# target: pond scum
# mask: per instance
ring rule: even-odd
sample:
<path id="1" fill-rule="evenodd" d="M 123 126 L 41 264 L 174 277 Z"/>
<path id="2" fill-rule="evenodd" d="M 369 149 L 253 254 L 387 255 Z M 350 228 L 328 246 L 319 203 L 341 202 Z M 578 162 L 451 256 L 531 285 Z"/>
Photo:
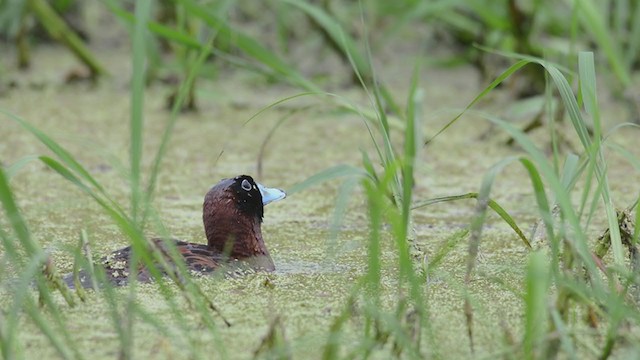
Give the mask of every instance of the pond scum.
<path id="1" fill-rule="evenodd" d="M 17 56 L 21 67 L 43 63 L 29 57 L 33 38 L 48 36 L 70 51 L 88 70 L 66 74 L 66 82 L 97 82 L 85 92 L 106 96 L 109 67 L 101 64 L 108 50 L 92 52 L 72 19 L 84 10 L 98 19 L 115 17 L 130 39 L 130 57 L 128 142 L 100 152 L 107 160 L 87 162 L 87 156 L 36 125 L 44 122 L 13 111 L 11 102 L 1 100 L 2 128 L 11 128 L 10 136 L 0 133 L 0 200 L 3 210 L 0 220 L 0 349 L 3 358 L 298 358 L 510 358 L 637 358 L 640 354 L 640 280 L 638 252 L 638 145 L 633 139 L 626 148 L 611 139 L 618 134 L 637 138 L 638 124 L 604 118 L 598 98 L 596 73 L 638 120 L 637 68 L 640 63 L 640 5 L 635 1 L 570 1 L 560 4 L 518 1 L 363 1 L 352 3 L 277 0 L 259 4 L 225 1 L 214 4 L 195 0 L 121 2 L 109 0 L 82 8 L 80 2 L 35 0 L 0 3 L 5 68 L 10 54 Z M 287 188 L 288 199 L 265 211 L 266 246 L 273 247 L 278 271 L 233 277 L 192 278 L 183 266 L 173 277 L 163 277 L 155 265 L 165 259 L 149 245 L 150 233 L 167 236 L 197 228 L 198 181 L 184 182 L 167 174 L 219 180 L 172 155 L 180 151 L 197 152 L 183 134 L 200 133 L 184 111 L 201 108 L 213 73 L 234 71 L 252 76 L 250 82 L 262 75 L 279 94 L 284 84 L 295 91 L 231 120 L 220 120 L 205 142 L 222 151 L 190 155 L 228 177 L 251 168 L 260 179 L 268 169 L 287 185 L 290 174 L 311 168 L 317 173 Z M 493 150 L 507 155 L 483 168 L 478 191 L 425 198 L 426 178 L 453 174 L 429 174 L 428 154 L 438 154 L 455 132 L 466 131 L 476 138 L 505 133 L 517 149 L 493 140 Z M 437 109 L 427 108 L 422 75 L 425 68 L 438 70 L 446 64 L 473 63 L 487 85 L 440 127 L 425 121 Z M 60 275 L 85 269 L 97 283 L 105 277 L 98 263 L 100 256 L 124 243 L 133 246 L 133 266 L 145 264 L 157 281 L 88 290 L 66 288 Z M 286 147 L 278 162 L 267 160 L 279 134 L 288 134 L 294 116 L 322 107 L 321 116 L 358 119 L 357 127 L 344 122 L 305 123 L 305 138 L 289 141 L 324 148 L 331 164 L 317 171 L 312 160 L 327 162 L 320 152 L 301 155 L 309 164 L 292 161 L 295 155 Z M 413 46 L 430 37 L 442 40 L 441 51 L 465 50 L 438 63 L 422 49 L 405 58 L 400 51 L 386 60 L 413 69 L 403 103 L 374 59 L 387 46 Z M 324 48 L 332 75 L 328 81 L 294 65 L 312 46 Z M 486 100 L 521 103 L 534 117 L 525 129 L 482 104 Z M 358 130 L 361 152 L 341 162 L 331 150 L 331 135 Z M 516 210 L 501 182 L 514 167 L 523 172 L 523 196 Z M 149 101 L 169 105 L 165 123 L 146 121 Z M 4 79 L 11 70 L 1 68 L 2 94 L 23 91 L 24 81 Z M 57 191 L 47 189 L 66 186 L 73 199 L 49 206 Z M 101 171 L 116 168 L 127 186 L 123 189 Z M 162 99 L 151 83 L 166 79 L 170 94 Z M 175 192 L 190 195 L 173 199 L 164 194 L 173 184 L 186 185 Z M 100 144 L 99 131 L 108 132 L 115 122 L 88 129 Z M 236 129 L 258 127 L 260 136 L 242 137 Z M 461 159 L 483 157 L 467 143 Z M 247 106 L 239 93 L 229 92 L 237 109 Z M 169 221 L 159 205 L 189 208 L 168 211 L 176 218 Z M 620 175 L 620 158 L 637 173 Z M 471 201 L 476 208 L 461 219 L 456 209 L 465 209 Z M 268 126 L 255 124 L 275 113 L 279 118 Z M 529 235 L 523 229 L 522 214 L 535 229 Z M 241 153 L 259 154 L 256 166 Z M 116 159 L 126 147 L 127 165 Z M 124 115 L 114 107 L 108 117 Z"/>

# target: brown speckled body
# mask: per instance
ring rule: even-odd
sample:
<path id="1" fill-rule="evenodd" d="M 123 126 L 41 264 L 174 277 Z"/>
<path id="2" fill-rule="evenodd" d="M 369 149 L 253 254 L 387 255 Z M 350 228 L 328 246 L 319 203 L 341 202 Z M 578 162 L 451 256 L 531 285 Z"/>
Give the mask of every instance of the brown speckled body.
<path id="1" fill-rule="evenodd" d="M 264 211 L 262 194 L 258 186 L 250 176 L 243 175 L 230 179 L 225 179 L 212 187 L 206 195 L 203 206 L 203 221 L 208 244 L 190 243 L 173 239 L 153 239 L 150 243 L 162 256 L 163 261 L 157 265 L 162 274 L 176 273 L 176 265 L 172 259 L 169 242 L 173 243 L 178 253 L 184 261 L 187 269 L 193 274 L 201 275 L 211 273 L 222 265 L 229 265 L 233 268 L 238 267 L 255 270 L 273 271 L 275 267 L 262 236 L 261 225 Z M 131 247 L 126 247 L 104 257 L 101 262 L 108 281 L 115 285 L 126 285 L 131 275 L 130 262 L 132 251 Z M 151 272 L 141 262 L 136 271 L 138 280 L 142 282 L 148 282 L 152 280 Z M 92 285 L 85 271 L 81 271 L 79 279 L 82 286 L 91 287 Z M 73 275 L 69 274 L 64 278 L 68 285 L 74 287 Z"/>

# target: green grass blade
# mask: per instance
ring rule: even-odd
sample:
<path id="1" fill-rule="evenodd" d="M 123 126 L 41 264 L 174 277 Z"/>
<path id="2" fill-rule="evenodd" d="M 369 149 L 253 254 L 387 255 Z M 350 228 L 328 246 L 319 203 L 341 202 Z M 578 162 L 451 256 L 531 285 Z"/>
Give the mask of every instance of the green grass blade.
<path id="1" fill-rule="evenodd" d="M 148 19 L 147 23 L 149 31 L 161 37 L 179 44 L 186 46 L 190 48 L 201 49 L 202 45 L 198 40 L 188 33 L 175 28 L 170 27 Z M 131 25 L 135 24 L 135 16 L 120 6 L 119 3 L 114 0 L 103 0 L 103 1 L 112 13 Z"/>
<path id="2" fill-rule="evenodd" d="M 105 207 L 117 213 L 121 217 L 126 217 L 123 210 L 116 202 L 111 199 L 104 189 L 78 161 L 66 150 L 56 142 L 40 130 L 19 117 L 0 109 L 0 113 L 4 114 L 11 119 L 38 138 L 38 140 L 46 146 L 70 169 L 75 173 L 75 175 L 61 165 L 56 168 L 64 168 L 62 175 L 69 179 L 74 179 L 77 185 L 82 184 L 83 190 L 89 194 L 97 200 L 100 199 L 101 204 Z M 40 156 L 40 160 L 46 163 L 49 158 Z M 81 180 L 83 180 L 90 184 L 90 186 L 85 185 Z"/>
<path id="3" fill-rule="evenodd" d="M 416 64 L 413 74 L 406 107 L 406 123 L 404 137 L 404 148 L 402 168 L 402 220 L 407 232 L 409 226 L 412 198 L 412 192 L 414 185 L 414 167 L 416 159 L 416 149 L 417 145 L 420 141 L 419 131 L 420 127 L 419 119 L 420 119 L 419 109 L 421 106 L 421 94 L 418 88 L 419 71 L 420 67 Z"/>
<path id="4" fill-rule="evenodd" d="M 383 221 L 383 210 L 384 206 L 383 199 L 383 194 L 381 194 L 375 183 L 370 180 L 364 180 L 363 185 L 367 195 L 369 212 L 369 232 L 367 260 L 367 268 L 366 283 L 371 295 L 368 300 L 373 307 L 379 306 L 380 298 L 381 264 L 380 232 Z"/>
<path id="5" fill-rule="evenodd" d="M 569 191 L 574 186 L 576 181 L 580 174 L 579 159 L 575 154 L 568 154 L 563 167 L 562 176 L 561 174 L 562 185 Z"/>
<path id="6" fill-rule="evenodd" d="M 117 219 L 121 224 L 127 222 L 126 215 L 118 208 L 111 207 L 112 203 L 105 199 L 98 193 L 97 193 L 85 184 L 78 177 L 56 160 L 45 156 L 41 156 L 40 159 L 44 164 L 48 166 L 69 181 L 77 186 L 82 190 L 89 195 L 109 213 L 113 219 Z"/>
<path id="7" fill-rule="evenodd" d="M 622 264 L 622 255 L 621 246 L 618 242 L 619 232 L 614 224 L 616 219 L 607 184 L 606 175 L 599 162 L 603 157 L 598 147 L 592 147 L 593 143 L 589 135 L 588 129 L 582 117 L 577 101 L 569 84 L 558 68 L 550 63 L 540 59 L 533 58 L 525 60 L 521 60 L 502 73 L 496 80 L 479 95 L 457 116 L 435 135 L 424 144 L 426 145 L 456 121 L 487 92 L 519 68 L 532 61 L 544 67 L 556 86 L 563 101 L 575 130 L 583 146 L 596 165 L 596 173 L 599 182 L 603 187 L 603 199 L 609 224 L 612 229 L 612 238 L 615 243 L 614 250 L 614 259 L 617 264 Z M 575 229 L 580 229 L 579 220 L 565 194 L 562 200 L 563 211 L 571 212 L 570 219 L 571 226 Z M 579 244 L 581 256 L 586 257 L 587 252 L 584 234 L 581 234 Z M 560 188 L 560 184 L 553 184 L 558 185 L 558 189 L 553 191 L 557 196 L 566 193 Z M 542 157 L 535 162 L 539 165 L 546 162 Z M 595 84 L 595 80 L 588 80 L 584 84 Z M 531 151 L 539 152 L 533 145 Z M 547 168 L 541 169 L 543 173 L 547 172 Z M 587 93 L 595 94 L 595 90 Z M 509 133 L 513 127 L 509 126 Z M 497 120 L 488 117 L 492 121 Z M 554 179 L 558 179 L 554 173 Z"/>
<path id="8" fill-rule="evenodd" d="M 538 251 L 530 254 L 527 269 L 525 284 L 526 284 L 525 305 L 525 326 L 523 343 L 523 347 L 525 358 L 530 359 L 534 359 L 541 358 L 544 352 L 540 345 L 545 337 L 548 326 L 547 301 L 547 293 L 549 285 L 549 273 L 546 256 L 543 252 Z"/>
<path id="9" fill-rule="evenodd" d="M 24 307 L 25 299 L 30 296 L 29 292 L 30 284 L 41 268 L 46 258 L 45 253 L 39 253 L 30 257 L 29 261 L 20 268 L 20 275 L 17 280 L 12 280 L 11 287 L 11 292 L 12 304 L 7 308 L 5 322 L 2 324 L 3 330 L 6 334 L 6 342 L 2 347 L 2 352 L 6 359 L 12 358 L 11 354 L 15 352 L 16 343 L 15 343 L 18 332 L 18 328 L 21 312 Z M 60 344 L 59 340 L 56 336 L 53 344 Z M 13 258 L 16 263 L 18 258 Z M 3 233 L 3 238 L 7 235 Z"/>
<path id="10" fill-rule="evenodd" d="M 576 351 L 573 342 L 573 337 L 556 308 L 551 308 L 549 312 L 555 328 L 559 334 L 562 348 L 563 348 L 565 353 L 568 357 L 568 359 L 573 360 L 579 359 L 576 355 Z"/>
<path id="11" fill-rule="evenodd" d="M 143 216 L 143 224 L 146 220 L 150 210 L 151 202 L 154 192 L 162 160 L 165 154 L 178 117 L 179 112 L 195 80 L 195 78 L 207 57 L 211 52 L 216 34 L 214 32 L 210 37 L 205 46 L 203 46 L 196 58 L 188 66 L 189 70 L 185 79 L 179 89 L 178 94 L 171 110 L 171 115 L 163 132 L 160 144 L 154 158 L 145 195 L 145 210 Z"/>
<path id="12" fill-rule="evenodd" d="M 606 146 L 616 152 L 620 155 L 638 172 L 640 172 L 640 159 L 634 155 L 631 151 L 625 148 L 618 144 L 611 143 L 607 143 Z"/>
<path id="13" fill-rule="evenodd" d="M 340 255 L 339 252 L 340 248 L 337 244 L 338 236 L 347 212 L 349 202 L 356 186 L 360 183 L 361 179 L 360 177 L 348 177 L 341 185 L 338 192 L 330 224 L 330 240 L 327 244 L 326 259 L 332 262 Z"/>
<path id="14" fill-rule="evenodd" d="M 288 81 L 308 91 L 315 92 L 320 92 L 320 88 L 313 83 L 302 76 L 298 71 L 288 64 L 277 55 L 263 46 L 256 40 L 230 27 L 225 21 L 221 19 L 210 9 L 192 0 L 181 0 L 180 2 L 190 14 L 197 18 L 201 19 L 214 30 L 218 31 L 220 35 L 233 40 L 235 46 L 250 56 L 268 67 L 276 73 L 282 76 Z"/>
<path id="15" fill-rule="evenodd" d="M 469 233 L 469 229 L 465 229 L 457 231 L 450 236 L 438 247 L 434 253 L 434 255 L 429 258 L 426 271 L 426 274 L 429 275 L 435 271 L 449 253 L 455 249 Z"/>
<path id="16" fill-rule="evenodd" d="M 494 54 L 517 60 L 524 60 L 533 63 L 537 63 L 541 65 L 547 64 L 556 68 L 562 72 L 569 74 L 573 74 L 573 71 L 571 69 L 564 66 L 559 63 L 543 59 L 539 57 L 518 53 L 500 50 L 495 49 L 479 45 L 476 45 L 477 48 L 483 51 Z"/>
<path id="17" fill-rule="evenodd" d="M 602 133 L 600 123 L 599 109 L 595 92 L 596 88 L 595 66 L 594 61 L 594 54 L 591 52 L 580 52 L 578 55 L 578 64 L 580 84 L 580 89 L 586 112 L 592 117 L 594 124 L 594 138 L 598 138 Z"/>
<path id="18" fill-rule="evenodd" d="M 555 238 L 553 230 L 553 221 L 551 217 L 551 212 L 547 198 L 544 191 L 545 187 L 541 179 L 541 174 L 545 178 L 547 186 L 554 195 L 557 203 L 560 207 L 568 224 L 573 232 L 573 236 L 568 240 L 579 255 L 590 273 L 596 273 L 595 265 L 591 256 L 591 252 L 587 246 L 586 236 L 575 211 L 569 195 L 563 186 L 552 165 L 548 162 L 545 154 L 535 146 L 531 140 L 520 130 L 509 123 L 491 116 L 484 116 L 490 121 L 501 127 L 509 133 L 524 150 L 528 153 L 532 160 L 522 158 L 521 161 L 525 167 L 529 172 L 532 182 L 538 203 L 539 211 L 547 227 L 547 237 L 551 239 Z M 594 287 L 599 294 L 603 294 L 604 290 L 601 283 L 596 279 L 593 283 Z"/>
<path id="19" fill-rule="evenodd" d="M 539 63 L 544 66 L 559 92 L 574 128 L 584 148 L 588 150 L 591 145 L 591 140 L 587 126 L 583 119 L 576 99 L 571 88 L 566 79 L 557 68 L 544 61 L 540 60 Z"/>
<path id="20" fill-rule="evenodd" d="M 28 155 L 21 158 L 12 164 L 10 166 L 6 167 L 5 172 L 7 178 L 10 179 L 21 169 L 26 165 L 32 161 L 38 159 L 38 155 Z"/>
<path id="21" fill-rule="evenodd" d="M 280 105 L 286 102 L 302 97 L 316 95 L 337 96 L 333 94 L 321 92 L 304 92 L 297 94 L 293 95 L 282 98 L 264 107 L 258 111 L 243 123 L 243 126 L 246 125 L 258 117 L 263 113 Z"/>
<path id="22" fill-rule="evenodd" d="M 531 248 L 530 243 L 515 221 L 507 211 L 495 201 L 489 198 L 488 201 L 488 206 L 506 222 L 514 231 L 523 242 L 527 248 Z M 413 204 L 411 209 L 416 209 L 438 203 L 443 202 L 455 201 L 465 199 L 478 199 L 478 192 L 469 193 L 460 195 L 446 196 L 428 199 Z"/>
<path id="23" fill-rule="evenodd" d="M 360 168 L 347 165 L 338 165 L 324 170 L 312 176 L 301 182 L 296 184 L 286 191 L 288 195 L 291 195 L 323 182 L 342 177 L 350 176 L 354 176 L 358 177 L 367 175 L 367 173 Z"/>
<path id="24" fill-rule="evenodd" d="M 602 12 L 598 10 L 598 6 L 591 0 L 577 0 L 572 2 L 579 9 L 583 26 L 586 31 L 591 33 L 599 47 L 603 50 L 613 72 L 625 88 L 629 86 L 631 77 L 627 69 L 624 65 L 624 61 L 621 50 L 619 48 L 619 42 L 615 40 L 607 29 L 605 23 L 605 19 Z"/>
<path id="25" fill-rule="evenodd" d="M 0 113 L 5 115 L 38 138 L 40 142 L 49 148 L 61 161 L 87 181 L 99 191 L 104 192 L 102 187 L 89 173 L 81 164 L 77 162 L 73 156 L 56 142 L 43 132 L 19 117 L 7 111 L 0 109 Z"/>
<path id="26" fill-rule="evenodd" d="M 147 22 L 150 16 L 151 0 L 140 0 L 135 2 L 135 19 L 132 37 L 132 62 L 131 97 L 130 132 L 130 170 L 131 192 L 131 217 L 135 223 L 138 220 L 140 204 L 142 198 L 141 187 L 141 164 L 142 158 L 143 138 L 142 134 L 144 125 L 144 96 L 146 72 L 145 68 L 146 54 L 146 32 Z"/>
<path id="27" fill-rule="evenodd" d="M 61 332 L 66 333 L 66 337 L 70 337 L 64 326 L 58 326 L 55 330 L 51 325 L 48 319 L 44 318 L 41 311 L 31 298 L 27 297 L 25 300 L 25 304 L 24 309 L 34 322 L 38 328 L 39 328 L 63 359 L 67 359 L 80 358 L 80 357 L 77 351 L 77 346 L 67 346 L 59 336 Z"/>
<path id="28" fill-rule="evenodd" d="M 640 224 L 640 205 L 639 207 L 640 201 L 640 195 L 636 198 L 635 205 L 635 220 L 634 220 L 636 225 L 634 230 L 633 239 L 633 243 L 637 245 L 640 240 L 640 226 L 637 225 Z"/>
<path id="29" fill-rule="evenodd" d="M 31 301 L 29 290 L 33 279 L 37 277 L 47 257 L 39 245 L 31 236 L 27 225 L 18 208 L 4 171 L 0 167 L 0 201 L 11 226 L 19 241 L 26 250 L 30 260 L 21 270 L 21 274 L 17 282 L 13 286 L 12 292 L 14 303 L 6 324 L 6 328 L 8 341 L 7 346 L 12 346 L 13 338 L 17 330 L 17 318 L 21 308 L 27 310 L 36 324 L 49 339 L 62 356 L 70 357 L 71 352 L 58 336 L 50 328 L 47 323 L 41 321 L 38 313 L 33 313 L 25 303 Z M 49 299 L 48 303 L 54 316 L 62 330 L 62 335 L 69 339 L 68 332 L 64 329 L 64 325 L 59 315 L 56 305 Z M 37 281 L 41 296 L 48 297 L 50 293 L 42 281 Z M 8 252 L 15 254 L 15 249 L 13 245 L 4 249 Z M 3 243 L 7 243 L 6 234 L 2 231 Z M 14 261 L 20 266 L 20 261 L 17 257 L 13 257 Z M 5 353 L 4 346 L 2 352 Z"/>
<path id="30" fill-rule="evenodd" d="M 283 2 L 296 7 L 313 19 L 331 38 L 334 43 L 338 45 L 343 53 L 352 60 L 356 71 L 365 79 L 372 79 L 372 72 L 369 63 L 356 46 L 356 42 L 343 30 L 341 25 L 337 22 L 335 18 L 326 13 L 323 9 L 306 1 L 302 1 L 282 0 Z"/>
<path id="31" fill-rule="evenodd" d="M 515 72 L 524 66 L 532 62 L 528 60 L 520 60 L 512 65 L 506 70 L 502 73 L 484 89 L 471 101 L 467 107 L 449 122 L 434 135 L 432 137 L 425 141 L 424 146 L 426 146 L 434 140 L 456 122 L 472 107 L 481 99 L 485 96 L 503 81 Z"/>
<path id="32" fill-rule="evenodd" d="M 530 243 L 522 231 L 517 225 L 514 219 L 507 213 L 505 209 L 501 207 L 498 203 L 490 199 L 489 200 L 487 205 L 506 222 L 514 231 L 520 238 L 524 244 L 528 249 L 532 248 Z"/>
<path id="33" fill-rule="evenodd" d="M 625 58 L 625 64 L 627 68 L 632 68 L 633 62 L 640 57 L 640 22 L 636 21 L 631 21 L 631 28 L 627 37 L 629 42 L 628 47 L 626 51 Z M 640 7 L 636 2 L 635 7 L 635 12 L 630 15 L 630 19 L 640 19 Z"/>
<path id="34" fill-rule="evenodd" d="M 596 95 L 596 80 L 593 53 L 589 52 L 581 52 L 579 55 L 579 69 L 581 90 L 587 112 L 592 117 L 594 124 L 594 134 L 593 149 L 590 153 L 592 161 L 595 163 L 595 172 L 600 186 L 602 190 L 602 196 L 609 225 L 612 248 L 615 263 L 622 266 L 624 262 L 622 247 L 622 242 L 618 224 L 616 210 L 612 200 L 605 167 L 606 163 L 601 145 L 601 130 L 600 119 Z M 579 123 L 586 129 L 583 120 Z M 585 145 L 587 151 L 592 150 Z"/>
<path id="35" fill-rule="evenodd" d="M 491 167 L 491 168 L 484 176 L 478 194 L 478 201 L 476 207 L 474 218 L 470 226 L 470 231 L 471 235 L 469 241 L 466 269 L 465 284 L 468 286 L 478 253 L 482 230 L 485 220 L 487 207 L 488 207 L 490 191 L 497 175 L 504 167 L 518 158 L 513 157 L 509 157 L 500 161 Z"/>
<path id="36" fill-rule="evenodd" d="M 159 279 L 163 277 L 157 266 L 167 260 L 157 250 L 149 251 L 149 245 L 142 233 L 139 227 L 117 209 L 112 208 L 109 203 L 102 198 L 88 187 L 72 173 L 56 160 L 42 156 L 41 159 L 45 164 L 71 182 L 93 198 L 106 212 L 121 230 L 125 236 L 131 240 L 132 248 L 141 257 L 142 261 L 155 279 Z"/>
<path id="37" fill-rule="evenodd" d="M 33 256 L 37 254 L 41 254 L 42 250 L 38 243 L 33 240 L 30 233 L 27 225 L 19 210 L 9 185 L 8 179 L 5 174 L 4 170 L 0 166 L 0 201 L 11 226 L 23 247 L 26 249 L 29 256 Z"/>
<path id="38" fill-rule="evenodd" d="M 93 76 L 98 76 L 107 72 L 87 47 L 82 40 L 67 24 L 56 12 L 48 1 L 44 0 L 29 0 L 27 3 L 31 12 L 38 20 L 39 24 L 41 24 L 53 38 L 61 42 L 81 61 L 89 68 Z"/>
<path id="39" fill-rule="evenodd" d="M 374 181 L 378 182 L 379 180 L 376 171 L 372 162 L 367 153 L 362 149 L 360 149 L 362 160 L 362 164 L 364 168 L 364 169 L 367 173 Z"/>
<path id="40" fill-rule="evenodd" d="M 403 8 L 403 12 L 394 16 L 395 20 L 383 34 L 383 43 L 387 43 L 388 41 L 395 40 L 400 30 L 416 21 L 424 21 L 435 18 L 442 19 L 448 16 L 455 15 L 454 8 L 459 5 L 462 1 L 457 0 L 453 1 L 421 1 L 407 2 Z M 474 25 L 478 24 L 476 22 L 469 20 L 469 16 L 459 16 Z M 477 29 L 477 26 L 472 29 Z"/>
<path id="41" fill-rule="evenodd" d="M 360 107 L 346 98 L 342 96 L 332 93 L 319 91 L 317 92 L 305 92 L 282 98 L 262 108 L 245 121 L 243 126 L 254 120 L 266 111 L 276 107 L 284 103 L 301 97 L 312 96 L 322 96 L 327 97 L 340 109 L 356 114 L 360 116 L 368 130 L 373 141 L 379 156 L 384 159 L 378 145 L 375 141 L 375 137 L 371 128 L 370 124 L 382 123 L 382 127 L 385 128 L 385 122 L 389 120 L 387 127 L 391 126 L 395 128 L 403 129 L 404 127 L 398 118 L 393 117 L 389 118 L 382 111 L 382 116 L 380 110 L 383 108 L 375 105 L 376 111 L 372 111 L 368 109 Z M 383 136 L 388 136 L 389 132 L 382 132 Z M 320 106 L 326 106 L 324 103 Z"/>

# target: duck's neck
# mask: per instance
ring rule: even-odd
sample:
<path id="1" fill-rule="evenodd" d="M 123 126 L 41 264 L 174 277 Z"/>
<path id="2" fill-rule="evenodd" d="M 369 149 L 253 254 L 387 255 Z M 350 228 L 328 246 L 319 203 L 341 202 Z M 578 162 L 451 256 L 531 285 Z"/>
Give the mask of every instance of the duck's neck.
<path id="1" fill-rule="evenodd" d="M 237 215 L 233 221 L 222 221 L 215 223 L 205 221 L 205 230 L 208 241 L 208 246 L 223 254 L 227 254 L 232 259 L 240 260 L 246 262 L 253 268 L 259 268 L 270 271 L 275 269 L 274 264 L 263 240 L 259 218 L 250 218 Z M 221 226 L 218 224 L 234 224 L 232 228 L 228 226 Z"/>

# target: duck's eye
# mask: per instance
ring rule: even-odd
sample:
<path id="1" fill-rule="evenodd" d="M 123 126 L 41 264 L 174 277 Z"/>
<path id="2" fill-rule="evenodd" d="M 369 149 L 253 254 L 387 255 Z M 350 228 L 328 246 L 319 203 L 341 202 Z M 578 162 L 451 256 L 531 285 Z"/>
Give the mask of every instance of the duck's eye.
<path id="1" fill-rule="evenodd" d="M 241 184 L 241 187 L 246 191 L 250 191 L 252 187 L 248 180 L 244 179 Z"/>

